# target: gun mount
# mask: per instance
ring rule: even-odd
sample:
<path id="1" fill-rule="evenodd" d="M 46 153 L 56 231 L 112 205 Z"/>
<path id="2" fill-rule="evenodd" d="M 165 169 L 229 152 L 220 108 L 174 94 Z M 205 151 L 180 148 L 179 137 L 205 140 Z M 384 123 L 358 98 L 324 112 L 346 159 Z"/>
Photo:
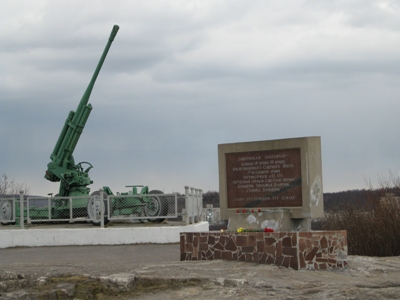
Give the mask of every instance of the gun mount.
<path id="1" fill-rule="evenodd" d="M 87 186 L 94 182 L 89 178 L 89 171 L 93 166 L 87 162 L 82 162 L 75 164 L 73 153 L 91 111 L 93 107 L 88 102 L 96 80 L 112 43 L 119 29 L 119 25 L 114 25 L 106 46 L 89 84 L 81 99 L 76 111 L 70 111 L 60 135 L 52 153 L 50 157 L 51 161 L 47 166 L 47 170 L 45 174 L 46 179 L 53 182 L 60 182 L 59 196 L 77 196 L 88 195 L 90 190 Z M 82 164 L 87 164 L 87 168 L 83 168 Z"/>

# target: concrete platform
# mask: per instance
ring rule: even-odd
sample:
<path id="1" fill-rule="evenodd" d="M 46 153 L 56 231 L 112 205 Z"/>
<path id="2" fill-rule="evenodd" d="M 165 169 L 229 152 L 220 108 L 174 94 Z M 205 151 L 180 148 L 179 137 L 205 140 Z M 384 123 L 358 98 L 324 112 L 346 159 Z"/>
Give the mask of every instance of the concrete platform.
<path id="1" fill-rule="evenodd" d="M 29 225 L 22 229 L 12 226 L 0 226 L 0 248 L 22 247 L 59 246 L 94 245 L 113 245 L 136 244 L 156 244 L 179 243 L 181 232 L 198 232 L 209 231 L 209 222 L 203 222 L 187 225 L 181 222 L 169 222 L 165 224 L 141 223 L 113 223 L 104 228 L 97 227 L 87 223 L 53 224 L 41 224 Z"/>

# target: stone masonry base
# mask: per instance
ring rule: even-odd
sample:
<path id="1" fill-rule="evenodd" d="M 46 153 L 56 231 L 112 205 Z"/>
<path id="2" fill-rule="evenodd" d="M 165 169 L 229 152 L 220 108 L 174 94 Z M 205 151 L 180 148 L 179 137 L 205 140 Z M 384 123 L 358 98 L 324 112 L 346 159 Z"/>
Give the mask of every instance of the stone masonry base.
<path id="1" fill-rule="evenodd" d="M 200 232 L 194 233 L 186 232 L 180 234 L 180 243 L 181 261 L 190 260 L 205 260 L 222 259 L 253 262 L 264 264 L 272 264 L 298 270 L 313 270 L 333 268 L 345 268 L 347 265 L 347 231 L 318 231 L 296 232 L 244 232 L 240 233 L 230 232 L 212 232 Z"/>

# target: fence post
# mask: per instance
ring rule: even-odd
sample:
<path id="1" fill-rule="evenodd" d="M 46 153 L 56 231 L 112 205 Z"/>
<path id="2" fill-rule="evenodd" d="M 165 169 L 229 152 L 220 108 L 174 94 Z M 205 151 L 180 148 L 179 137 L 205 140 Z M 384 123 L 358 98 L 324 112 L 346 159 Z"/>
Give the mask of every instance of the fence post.
<path id="1" fill-rule="evenodd" d="M 186 225 L 189 225 L 190 221 L 189 223 L 189 210 L 190 206 L 189 199 L 189 186 L 185 186 L 184 189 L 185 187 L 185 209 L 186 213 L 185 217 Z"/>
<path id="2" fill-rule="evenodd" d="M 104 228 L 104 210 L 105 210 L 103 198 L 104 191 L 103 188 L 100 188 L 100 224 L 101 228 Z"/>
<path id="3" fill-rule="evenodd" d="M 21 189 L 21 191 L 19 191 L 20 197 L 20 228 L 23 229 L 24 229 L 24 193 Z"/>
<path id="4" fill-rule="evenodd" d="M 198 205 L 200 208 L 200 219 L 201 217 L 200 221 L 204 221 L 203 206 L 202 189 L 199 189 L 198 192 Z"/>
<path id="5" fill-rule="evenodd" d="M 194 190 L 195 190 L 194 187 L 191 187 L 190 190 L 190 194 L 191 210 L 191 221 L 193 225 L 195 223 L 195 219 L 194 212 L 195 203 L 194 199 L 195 201 Z"/>
<path id="6" fill-rule="evenodd" d="M 199 203 L 199 189 L 196 189 L 195 187 L 194 192 L 194 198 L 193 196 L 194 207 L 196 208 L 195 213 L 195 217 L 194 217 L 196 221 L 197 224 L 199 221 L 200 210 Z"/>
<path id="7" fill-rule="evenodd" d="M 69 221 L 71 222 L 73 218 L 73 205 L 72 201 L 73 201 L 71 197 L 69 199 L 69 209 L 70 213 L 69 216 L 70 214 L 70 219 Z"/>
<path id="8" fill-rule="evenodd" d="M 174 211 L 175 211 L 175 215 L 178 216 L 178 194 L 176 191 L 174 199 L 175 206 Z"/>
<path id="9" fill-rule="evenodd" d="M 49 199 L 48 197 L 47 205 L 48 215 L 48 219 L 49 221 L 52 217 L 52 210 L 51 212 L 52 202 L 53 202 L 51 198 L 52 198 L 51 196 Z M 27 209 L 29 209 L 28 207 Z"/>
<path id="10" fill-rule="evenodd" d="M 31 224 L 29 212 L 30 203 L 29 199 L 30 200 L 28 196 L 27 198 L 27 202 L 26 209 L 27 213 L 26 218 L 27 218 L 26 220 L 27 224 Z M 15 209 L 14 208 L 13 214 L 15 215 L 16 211 L 15 213 Z"/>

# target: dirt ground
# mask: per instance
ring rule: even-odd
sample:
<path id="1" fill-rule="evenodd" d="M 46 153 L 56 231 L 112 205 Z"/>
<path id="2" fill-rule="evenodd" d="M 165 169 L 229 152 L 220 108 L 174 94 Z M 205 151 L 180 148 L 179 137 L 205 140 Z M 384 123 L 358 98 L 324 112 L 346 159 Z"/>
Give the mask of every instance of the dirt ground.
<path id="1" fill-rule="evenodd" d="M 218 260 L 194 262 L 179 262 L 179 244 L 166 245 L 132 245 L 22 248 L 0 249 L 0 299 L 171 299 L 349 299 L 400 299 L 400 257 L 386 257 L 382 258 L 350 256 L 348 260 L 348 268 L 344 270 L 306 271 L 297 271 L 271 265 L 262 265 L 251 263 Z"/>

